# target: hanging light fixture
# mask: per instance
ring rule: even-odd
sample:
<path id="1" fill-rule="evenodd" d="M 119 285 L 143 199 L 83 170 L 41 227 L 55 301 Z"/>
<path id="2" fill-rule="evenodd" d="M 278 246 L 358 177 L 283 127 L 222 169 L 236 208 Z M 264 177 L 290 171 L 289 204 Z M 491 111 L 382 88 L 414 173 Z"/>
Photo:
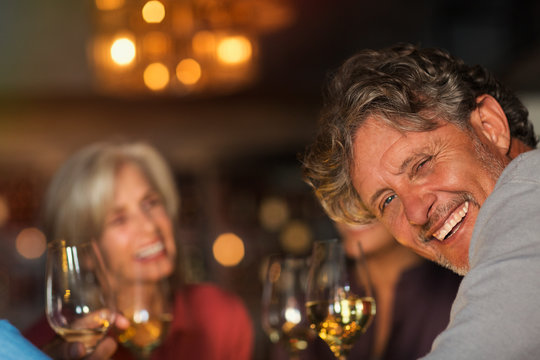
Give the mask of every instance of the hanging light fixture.
<path id="1" fill-rule="evenodd" d="M 94 30 L 91 47 L 92 60 L 97 87 L 103 92 L 126 95 L 149 92 L 181 95 L 193 93 L 224 93 L 236 91 L 252 83 L 257 75 L 257 60 L 259 55 L 258 38 L 262 33 L 278 29 L 291 23 L 293 19 L 292 8 L 279 0 L 95 0 L 94 13 Z"/>

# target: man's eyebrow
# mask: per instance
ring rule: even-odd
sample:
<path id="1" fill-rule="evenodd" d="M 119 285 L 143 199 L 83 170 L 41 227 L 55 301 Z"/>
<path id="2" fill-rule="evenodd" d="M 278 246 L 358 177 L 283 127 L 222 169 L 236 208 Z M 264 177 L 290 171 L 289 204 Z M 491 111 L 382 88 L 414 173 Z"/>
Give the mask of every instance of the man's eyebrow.
<path id="1" fill-rule="evenodd" d="M 406 158 L 402 163 L 399 168 L 399 170 L 397 174 L 403 174 L 406 170 L 411 162 L 417 157 L 417 154 L 412 154 L 412 155 Z"/>
<path id="2" fill-rule="evenodd" d="M 418 156 L 422 156 L 420 152 L 415 152 L 408 157 L 404 159 L 399 168 L 399 170 L 393 175 L 399 175 L 405 173 L 406 170 L 412 161 L 413 162 Z M 369 203 L 372 208 L 378 208 L 375 204 L 376 200 L 385 192 L 391 190 L 390 188 L 382 188 L 378 190 L 370 197 Z"/>

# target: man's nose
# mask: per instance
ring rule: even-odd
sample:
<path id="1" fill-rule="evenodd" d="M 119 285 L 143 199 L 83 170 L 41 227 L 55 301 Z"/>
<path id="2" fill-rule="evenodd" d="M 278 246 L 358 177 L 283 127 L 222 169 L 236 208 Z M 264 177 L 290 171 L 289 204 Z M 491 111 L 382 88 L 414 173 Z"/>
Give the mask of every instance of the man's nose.
<path id="1" fill-rule="evenodd" d="M 401 196 L 402 204 L 404 208 L 405 215 L 408 221 L 412 225 L 423 225 L 427 223 L 429 219 L 430 210 L 435 202 L 436 198 L 435 194 L 415 187 L 412 187 Z"/>

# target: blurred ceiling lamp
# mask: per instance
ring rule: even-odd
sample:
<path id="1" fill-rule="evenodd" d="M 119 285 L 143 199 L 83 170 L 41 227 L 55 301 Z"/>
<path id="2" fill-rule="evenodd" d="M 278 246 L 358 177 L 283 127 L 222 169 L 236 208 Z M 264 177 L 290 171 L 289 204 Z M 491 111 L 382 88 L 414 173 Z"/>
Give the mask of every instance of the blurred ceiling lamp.
<path id="1" fill-rule="evenodd" d="M 122 66 L 130 64 L 134 59 L 136 54 L 136 50 L 135 45 L 132 40 L 125 37 L 121 37 L 114 40 L 111 46 L 110 52 L 111 58 L 116 65 Z"/>
<path id="2" fill-rule="evenodd" d="M 143 75 L 144 83 L 149 89 L 157 91 L 164 89 L 168 85 L 169 81 L 169 73 L 168 69 L 164 64 L 160 63 L 152 63 L 145 68 Z"/>
<path id="3" fill-rule="evenodd" d="M 104 92 L 117 95 L 125 95 L 145 93 L 156 93 L 182 95 L 193 93 L 205 93 L 216 94 L 233 92 L 251 84 L 257 76 L 258 40 L 262 34 L 277 30 L 291 24 L 295 18 L 289 1 L 283 0 L 151 0 L 147 1 L 123 0 L 95 0 L 94 15 L 94 30 L 90 49 L 97 87 Z"/>
<path id="4" fill-rule="evenodd" d="M 96 0 L 95 3 L 96 3 L 96 7 L 100 10 L 114 10 L 119 8 L 123 6 L 125 2 L 125 0 Z"/>
<path id="5" fill-rule="evenodd" d="M 199 80 L 201 76 L 201 68 L 199 64 L 196 60 L 188 58 L 189 59 L 184 59 L 179 62 L 176 68 L 176 76 L 180 82 L 186 85 L 192 85 L 196 84 Z"/>
<path id="6" fill-rule="evenodd" d="M 158 23 L 162 22 L 165 16 L 165 8 L 163 4 L 159 1 L 155 0 L 150 1 L 146 2 L 142 9 L 142 15 L 144 20 L 148 23 Z"/>
<path id="7" fill-rule="evenodd" d="M 217 54 L 219 61 L 228 64 L 239 64 L 247 62 L 251 59 L 252 53 L 252 46 L 250 41 L 247 37 L 243 36 L 230 36 L 225 38 L 220 41 L 217 47 Z"/>

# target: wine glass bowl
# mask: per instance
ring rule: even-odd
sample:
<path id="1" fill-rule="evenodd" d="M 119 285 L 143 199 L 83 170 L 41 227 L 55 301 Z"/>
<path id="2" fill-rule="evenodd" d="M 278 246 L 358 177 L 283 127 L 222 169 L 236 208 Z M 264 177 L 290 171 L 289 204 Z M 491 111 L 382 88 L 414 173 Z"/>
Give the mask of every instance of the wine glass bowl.
<path id="1" fill-rule="evenodd" d="M 290 358 L 296 358 L 301 350 L 306 349 L 309 341 L 315 338 L 315 334 L 308 323 L 305 310 L 305 288 L 308 267 L 306 258 L 297 258 L 278 255 L 272 255 L 269 259 L 263 291 L 262 306 L 262 326 L 272 342 L 282 344 L 288 351 Z"/>
<path id="2" fill-rule="evenodd" d="M 172 320 L 172 302 L 167 278 L 155 281 L 132 281 L 119 284 L 117 295 L 117 303 L 118 310 L 129 322 L 129 326 L 123 330 L 117 330 L 117 338 L 120 343 L 127 348 L 139 359 L 149 359 L 152 353 L 162 342 L 166 336 L 169 324 Z"/>
<path id="3" fill-rule="evenodd" d="M 321 339 L 325 341 L 338 359 L 345 359 L 357 338 L 370 326 L 376 311 L 375 302 L 372 295 L 371 286 L 362 254 L 356 259 L 347 259 L 341 244 L 337 239 L 318 241 L 314 243 L 312 258 L 308 279 L 306 308 L 309 320 Z M 354 265 L 357 276 L 353 279 L 349 276 L 350 270 L 349 265 Z"/>
<path id="4" fill-rule="evenodd" d="M 94 242 L 86 242 L 79 244 L 68 244 L 63 240 L 58 240 L 50 243 L 47 250 L 46 281 L 46 317 L 53 330 L 68 342 L 78 341 L 84 344 L 87 353 L 92 352 L 97 344 L 104 336 L 114 321 L 115 314 L 112 294 L 98 248 Z"/>

